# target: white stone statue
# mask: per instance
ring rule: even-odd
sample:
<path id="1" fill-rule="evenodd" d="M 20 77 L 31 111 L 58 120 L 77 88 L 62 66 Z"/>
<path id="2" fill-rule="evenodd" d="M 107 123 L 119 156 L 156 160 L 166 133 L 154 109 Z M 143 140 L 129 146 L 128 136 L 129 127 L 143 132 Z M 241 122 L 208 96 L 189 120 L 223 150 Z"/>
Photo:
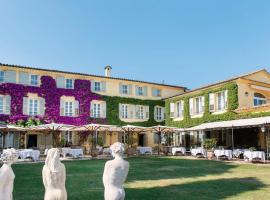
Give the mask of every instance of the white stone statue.
<path id="1" fill-rule="evenodd" d="M 11 167 L 11 166 L 18 158 L 18 154 L 15 149 L 6 149 L 8 150 L 4 150 L 2 155 L 1 156 L 1 160 L 2 160 L 4 164 L 3 165 L 0 169 L 0 200 L 12 200 L 13 198 L 13 194 L 12 196 L 13 191 L 13 187 L 14 183 L 15 175 Z"/>
<path id="2" fill-rule="evenodd" d="M 66 176 L 66 170 L 64 165 L 60 161 L 60 153 L 58 149 L 54 148 L 48 150 L 47 155 L 43 169 L 42 174 L 43 178 L 43 182 L 45 189 L 45 193 L 44 200 L 67 200 L 67 194 L 65 186 Z"/>
<path id="3" fill-rule="evenodd" d="M 129 163 L 122 158 L 124 150 L 124 144 L 117 142 L 110 147 L 114 160 L 108 161 L 106 162 L 103 175 L 103 181 L 105 189 L 104 196 L 105 200 L 124 200 L 125 196 L 125 192 L 123 186 L 124 183 L 128 174 L 129 168 Z"/>

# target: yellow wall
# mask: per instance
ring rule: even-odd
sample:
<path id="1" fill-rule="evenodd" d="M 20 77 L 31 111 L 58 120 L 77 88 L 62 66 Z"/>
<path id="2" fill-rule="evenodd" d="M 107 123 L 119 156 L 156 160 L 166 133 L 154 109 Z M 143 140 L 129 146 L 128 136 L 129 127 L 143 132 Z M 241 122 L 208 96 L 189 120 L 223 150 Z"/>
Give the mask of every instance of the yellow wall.
<path id="1" fill-rule="evenodd" d="M 67 73 L 51 72 L 39 70 L 31 69 L 27 69 L 16 67 L 0 66 L 1 71 L 2 70 L 13 70 L 17 71 L 17 84 L 19 81 L 19 72 L 25 72 L 38 75 L 41 76 L 48 75 L 54 78 L 61 76 L 66 78 L 73 79 L 79 79 L 93 81 L 105 81 L 106 83 L 106 92 L 98 92 L 99 94 L 111 96 L 119 96 L 136 98 L 141 99 L 151 99 L 156 100 L 169 97 L 178 94 L 182 93 L 185 91 L 181 88 L 177 87 L 166 86 L 148 83 L 142 83 L 138 81 L 132 81 L 120 80 L 103 77 L 88 76 L 82 75 L 71 74 Z M 132 95 L 120 95 L 119 92 L 119 85 L 120 83 L 127 84 L 132 84 L 133 86 L 132 91 Z M 136 84 L 138 86 L 143 86 L 141 87 L 147 86 L 148 88 L 148 96 L 136 96 L 135 88 Z M 161 97 L 154 97 L 153 98 L 151 89 L 152 87 L 157 89 L 161 89 Z M 151 74 L 148 75 L 151 76 Z"/>

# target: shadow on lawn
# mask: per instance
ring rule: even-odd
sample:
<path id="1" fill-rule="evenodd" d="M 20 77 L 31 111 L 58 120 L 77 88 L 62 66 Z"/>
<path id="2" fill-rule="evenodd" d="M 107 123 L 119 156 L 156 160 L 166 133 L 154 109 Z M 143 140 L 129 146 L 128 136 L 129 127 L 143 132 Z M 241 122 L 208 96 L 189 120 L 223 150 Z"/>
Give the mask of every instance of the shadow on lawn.
<path id="1" fill-rule="evenodd" d="M 240 194 L 244 192 L 257 190 L 264 186 L 262 183 L 255 178 L 250 177 L 248 178 L 220 179 L 216 180 L 204 181 L 200 181 L 192 183 L 176 185 L 172 185 L 163 187 L 148 188 L 142 189 L 138 189 L 126 188 L 126 199 L 131 200 L 139 199 L 150 200 L 156 199 L 160 200 L 164 199 L 177 200 L 181 199 L 182 200 L 212 200 L 223 199 Z"/>
<path id="2" fill-rule="evenodd" d="M 203 160 L 178 159 L 168 158 L 163 158 L 165 157 L 159 158 L 148 157 L 146 158 L 131 158 L 127 160 L 130 162 L 130 169 L 127 182 L 142 180 L 154 180 L 174 178 L 182 178 L 199 177 L 210 175 L 217 175 L 222 174 L 238 166 L 222 162 Z"/>

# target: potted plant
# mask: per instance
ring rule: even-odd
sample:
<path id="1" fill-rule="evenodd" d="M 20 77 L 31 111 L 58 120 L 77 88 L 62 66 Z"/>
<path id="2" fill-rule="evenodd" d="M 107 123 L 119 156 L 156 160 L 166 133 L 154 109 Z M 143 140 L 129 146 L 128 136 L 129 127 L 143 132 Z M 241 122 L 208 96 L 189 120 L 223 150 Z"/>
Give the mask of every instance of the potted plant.
<path id="1" fill-rule="evenodd" d="M 208 159 L 212 159 L 214 155 L 214 149 L 216 146 L 217 142 L 218 141 L 214 138 L 210 139 L 205 139 L 204 144 L 204 148 L 207 149 L 207 157 Z"/>

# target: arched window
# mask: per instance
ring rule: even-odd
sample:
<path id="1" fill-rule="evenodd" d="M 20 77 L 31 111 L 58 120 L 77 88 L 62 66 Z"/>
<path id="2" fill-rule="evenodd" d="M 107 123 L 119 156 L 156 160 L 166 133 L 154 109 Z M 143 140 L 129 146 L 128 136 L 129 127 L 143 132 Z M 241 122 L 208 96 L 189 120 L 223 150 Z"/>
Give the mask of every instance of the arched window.
<path id="1" fill-rule="evenodd" d="M 262 105 L 267 103 L 267 100 L 265 96 L 259 93 L 254 93 L 254 106 L 257 106 Z"/>

